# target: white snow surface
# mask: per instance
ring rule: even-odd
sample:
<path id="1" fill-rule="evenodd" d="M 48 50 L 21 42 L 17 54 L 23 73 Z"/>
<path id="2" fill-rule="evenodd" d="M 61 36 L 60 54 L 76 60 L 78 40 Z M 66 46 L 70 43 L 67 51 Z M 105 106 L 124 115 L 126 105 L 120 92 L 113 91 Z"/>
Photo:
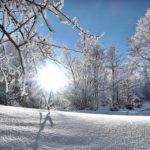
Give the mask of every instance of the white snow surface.
<path id="1" fill-rule="evenodd" d="M 46 115 L 49 113 L 45 110 L 31 109 L 27 108 L 4 106 L 0 106 L 0 150 L 150 150 L 150 117 L 146 116 L 136 116 L 114 115 L 95 114 L 83 113 L 71 112 L 55 111 L 51 111 L 50 116 Z M 53 121 L 53 125 L 52 127 L 49 121 Z"/>

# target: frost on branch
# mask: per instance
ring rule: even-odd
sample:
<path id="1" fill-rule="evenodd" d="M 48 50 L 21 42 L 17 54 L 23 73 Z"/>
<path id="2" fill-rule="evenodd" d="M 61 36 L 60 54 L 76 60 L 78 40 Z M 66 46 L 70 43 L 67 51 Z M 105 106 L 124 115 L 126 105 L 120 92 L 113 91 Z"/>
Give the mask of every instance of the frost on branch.
<path id="1" fill-rule="evenodd" d="M 131 54 L 138 59 L 141 59 L 146 60 L 150 62 L 150 9 L 148 9 L 145 15 L 145 16 L 140 18 L 137 24 L 136 31 L 134 35 L 134 36 L 131 37 L 130 44 L 132 50 Z"/>
<path id="2" fill-rule="evenodd" d="M 77 26 L 78 26 L 78 21 L 76 17 L 73 17 L 71 21 L 73 25 L 73 28 Z"/>
<path id="3" fill-rule="evenodd" d="M 52 0 L 52 5 L 55 5 L 53 6 L 59 10 L 61 10 L 64 6 L 64 0 Z"/>
<path id="4" fill-rule="evenodd" d="M 23 46 L 22 45 L 21 52 L 22 56 L 26 72 L 26 74 L 23 74 L 22 71 L 20 62 L 19 57 L 20 56 L 16 55 L 16 49 L 11 42 L 9 42 L 3 43 L 1 47 L 0 48 L 1 55 L 0 56 L 0 73 L 2 76 L 2 82 L 4 79 L 6 87 L 6 92 L 11 93 L 15 92 L 14 91 L 14 86 L 16 90 L 17 88 L 19 92 L 16 93 L 21 93 L 17 96 L 22 97 L 27 95 L 27 83 L 33 80 L 32 76 L 36 77 L 36 69 L 38 65 L 38 64 L 43 63 L 43 62 L 45 59 L 49 59 L 51 60 L 55 58 L 54 56 L 54 52 L 52 47 L 50 47 L 50 40 L 49 38 L 45 38 L 41 36 L 34 37 L 34 40 L 31 42 Z M 17 37 L 13 35 L 13 39 L 15 39 Z M 23 41 L 19 41 L 18 39 L 18 44 L 19 44 Z M 18 73 L 17 74 L 17 75 L 14 74 Z"/>
<path id="5" fill-rule="evenodd" d="M 84 55 L 88 54 L 88 53 L 91 49 L 92 46 L 98 44 L 99 40 L 101 37 L 102 36 L 92 36 L 87 33 L 89 32 L 84 33 L 80 32 L 80 35 L 81 37 L 78 43 L 77 44 L 80 48 L 80 49 L 83 53 Z"/>
<path id="6" fill-rule="evenodd" d="M 0 2 L 0 33 L 1 31 L 0 38 L 0 42 L 1 44 L 9 41 L 14 45 L 19 56 L 23 73 L 25 73 L 25 64 L 24 64 L 21 52 L 22 46 L 23 46 L 33 41 L 35 36 L 37 36 L 40 30 L 36 30 L 37 24 L 39 24 L 42 19 L 45 23 L 49 31 L 52 32 L 54 31 L 48 19 L 47 20 L 47 15 L 48 13 L 52 13 L 61 20 L 62 23 L 69 24 L 76 28 L 79 31 L 87 35 L 90 33 L 86 32 L 78 25 L 76 17 L 75 17 L 71 19 L 61 11 L 62 8 L 64 4 L 64 0 L 40 0 L 42 1 L 36 0 L 32 1 L 34 0 L 11 1 L 3 0 L 1 1 Z M 17 41 L 18 39 L 13 39 L 13 35 L 17 33 L 19 38 L 19 41 L 21 41 L 21 43 Z"/>
<path id="7" fill-rule="evenodd" d="M 43 21 L 49 31 L 52 32 L 54 31 L 52 27 L 50 22 L 47 17 L 50 12 L 60 19 L 61 22 L 71 25 L 84 35 L 91 38 L 97 38 L 100 36 L 89 35 L 89 33 L 85 31 L 78 25 L 76 17 L 71 19 L 61 11 L 61 10 L 64 5 L 64 0 L 14 0 L 10 1 L 6 0 L 1 0 L 0 3 L 0 44 L 6 47 L 6 51 L 11 53 L 4 58 L 8 61 L 1 60 L 3 61 L 2 68 L 5 63 L 6 69 L 1 68 L 4 76 L 6 79 L 10 74 L 14 74 L 16 70 L 18 73 L 18 80 L 20 87 L 21 92 L 22 90 L 23 95 L 25 94 L 26 86 L 25 82 L 27 82 L 28 76 L 32 74 L 36 74 L 36 65 L 41 62 L 45 59 L 50 59 L 55 61 L 54 53 L 52 47 L 63 48 L 54 44 L 50 44 L 48 40 L 40 35 L 40 30 L 36 28 Z M 10 82 L 13 83 L 14 79 Z"/>

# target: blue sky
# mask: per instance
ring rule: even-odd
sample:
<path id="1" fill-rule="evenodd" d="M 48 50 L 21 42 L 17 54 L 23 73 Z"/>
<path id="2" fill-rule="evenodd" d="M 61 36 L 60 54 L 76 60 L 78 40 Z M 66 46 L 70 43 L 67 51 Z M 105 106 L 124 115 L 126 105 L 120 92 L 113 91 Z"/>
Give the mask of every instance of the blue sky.
<path id="1" fill-rule="evenodd" d="M 129 49 L 128 46 L 128 38 L 134 34 L 136 26 L 137 21 L 140 17 L 144 15 L 147 9 L 150 8 L 150 0 L 65 0 L 65 4 L 63 9 L 62 10 L 65 14 L 71 17 L 77 16 L 76 17 L 78 18 L 78 22 L 80 26 L 89 31 L 89 33 L 94 34 L 98 34 L 105 31 L 105 36 L 99 41 L 106 47 L 108 47 L 115 43 L 120 53 L 126 54 L 127 50 Z M 77 30 L 68 25 L 61 24 L 59 20 L 54 16 L 49 14 L 48 18 L 51 24 L 55 31 L 56 32 L 52 34 L 53 38 L 53 42 L 73 48 L 76 48 L 76 41 L 80 38 Z M 41 30 L 46 33 L 47 33 L 46 29 L 44 28 Z"/>

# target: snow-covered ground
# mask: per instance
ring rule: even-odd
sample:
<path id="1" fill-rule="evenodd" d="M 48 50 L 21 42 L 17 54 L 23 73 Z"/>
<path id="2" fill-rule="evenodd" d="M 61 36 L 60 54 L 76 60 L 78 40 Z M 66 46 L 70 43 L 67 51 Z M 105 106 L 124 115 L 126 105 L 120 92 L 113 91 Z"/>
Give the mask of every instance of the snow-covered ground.
<path id="1" fill-rule="evenodd" d="M 150 101 L 145 101 L 147 102 L 144 102 L 141 108 L 134 108 L 133 110 L 129 110 L 125 108 L 123 109 L 119 109 L 119 111 L 110 111 L 110 107 L 108 106 L 102 107 L 102 106 L 98 109 L 100 110 L 95 111 L 87 110 L 81 110 L 80 112 L 84 113 L 88 113 L 101 114 L 117 115 L 129 115 L 144 116 L 150 116 Z"/>
<path id="2" fill-rule="evenodd" d="M 150 117 L 146 116 L 135 116 L 113 115 L 96 114 L 82 113 L 69 112 L 57 111 L 52 111 L 50 116 L 45 110 L 43 110 L 4 106 L 0 106 L 0 150 L 150 150 Z"/>
<path id="3" fill-rule="evenodd" d="M 148 102 L 144 102 L 141 108 L 134 108 L 133 110 L 121 109 L 118 111 L 107 111 L 110 109 L 106 107 L 107 108 L 104 107 L 100 109 L 99 113 L 102 114 L 108 114 L 115 115 L 113 114 L 119 115 L 117 114 L 122 115 L 139 115 L 137 116 L 141 115 L 144 116 L 142 115 L 146 116 L 150 116 L 150 102 L 146 101 Z"/>

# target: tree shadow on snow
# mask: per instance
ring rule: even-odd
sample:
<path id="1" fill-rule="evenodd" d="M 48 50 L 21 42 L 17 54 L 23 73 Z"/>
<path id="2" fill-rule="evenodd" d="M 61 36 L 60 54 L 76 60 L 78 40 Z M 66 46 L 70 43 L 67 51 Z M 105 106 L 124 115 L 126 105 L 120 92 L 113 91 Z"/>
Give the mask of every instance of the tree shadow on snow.
<path id="1" fill-rule="evenodd" d="M 50 116 L 50 112 L 47 113 L 46 117 L 45 117 L 43 122 L 42 123 L 43 116 L 42 118 L 42 114 L 40 111 L 40 127 L 38 133 L 36 137 L 35 142 L 33 146 L 33 150 L 38 150 L 40 137 L 42 131 L 45 127 L 47 121 L 49 121 L 51 127 L 53 127 L 53 125 L 54 125 L 52 120 Z"/>

